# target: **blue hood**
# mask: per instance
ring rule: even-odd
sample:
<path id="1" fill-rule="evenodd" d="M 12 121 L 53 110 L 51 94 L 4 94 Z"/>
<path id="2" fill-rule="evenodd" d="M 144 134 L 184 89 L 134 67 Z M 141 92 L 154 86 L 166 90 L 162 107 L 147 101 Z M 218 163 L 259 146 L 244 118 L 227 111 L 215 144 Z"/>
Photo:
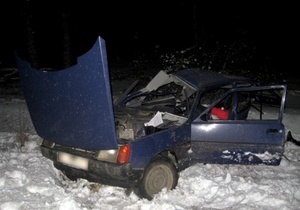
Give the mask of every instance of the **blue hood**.
<path id="1" fill-rule="evenodd" d="M 96 150 L 117 149 L 117 140 L 115 128 L 114 117 L 107 60 L 105 42 L 100 36 L 96 42 L 89 52 L 79 57 L 76 65 L 62 70 L 57 70 L 45 71 L 31 68 L 30 64 L 16 56 L 17 65 L 26 101 L 34 127 L 38 135 L 43 138 L 54 142 L 58 144 L 85 149 Z"/>

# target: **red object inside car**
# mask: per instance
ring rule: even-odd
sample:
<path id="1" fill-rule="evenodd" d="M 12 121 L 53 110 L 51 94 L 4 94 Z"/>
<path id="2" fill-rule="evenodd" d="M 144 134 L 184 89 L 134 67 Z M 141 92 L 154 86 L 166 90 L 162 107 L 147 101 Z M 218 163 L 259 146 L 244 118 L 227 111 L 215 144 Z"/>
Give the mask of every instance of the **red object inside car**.
<path id="1" fill-rule="evenodd" d="M 214 107 L 213 109 L 212 107 L 212 111 L 211 114 L 217 116 L 219 119 L 224 120 L 228 120 L 229 116 L 229 111 L 221 108 L 218 108 Z"/>

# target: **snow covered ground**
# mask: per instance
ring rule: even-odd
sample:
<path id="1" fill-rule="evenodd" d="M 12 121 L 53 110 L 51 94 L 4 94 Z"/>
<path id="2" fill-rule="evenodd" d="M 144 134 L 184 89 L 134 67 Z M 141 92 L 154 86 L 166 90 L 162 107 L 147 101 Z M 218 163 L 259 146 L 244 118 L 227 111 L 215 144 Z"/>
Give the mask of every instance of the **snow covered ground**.
<path id="1" fill-rule="evenodd" d="M 57 170 L 53 166 L 52 162 L 41 155 L 40 148 L 41 138 L 37 136 L 32 126 L 25 101 L 21 99 L 0 99 L 0 210 L 12 210 L 16 209 L 25 210 L 39 209 L 48 210 L 60 209 L 64 210 L 99 209 L 125 209 L 157 210 L 164 209 L 172 210 L 191 209 L 239 209 L 293 210 L 300 209 L 300 147 L 288 141 L 286 145 L 283 160 L 279 166 L 261 166 L 197 164 L 181 172 L 178 185 L 175 189 L 169 192 L 164 191 L 159 194 L 151 201 L 138 198 L 135 194 L 128 192 L 122 188 L 102 185 L 82 179 L 75 181 L 68 180 Z M 300 108 L 299 104 L 300 92 L 296 91 L 290 91 L 284 117 L 284 123 L 287 130 L 292 130 L 294 138 L 300 139 Z"/>

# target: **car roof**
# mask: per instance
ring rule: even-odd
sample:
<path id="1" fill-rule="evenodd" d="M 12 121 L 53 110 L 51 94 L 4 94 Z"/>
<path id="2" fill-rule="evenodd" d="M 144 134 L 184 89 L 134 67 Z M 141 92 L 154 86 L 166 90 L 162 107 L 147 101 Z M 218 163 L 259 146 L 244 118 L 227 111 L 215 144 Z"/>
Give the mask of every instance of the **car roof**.
<path id="1" fill-rule="evenodd" d="M 177 77 L 191 85 L 198 90 L 205 89 L 212 87 L 226 85 L 231 84 L 235 82 L 243 84 L 248 84 L 253 82 L 254 81 L 249 78 L 240 76 L 223 74 L 214 71 L 197 68 L 194 68 L 190 69 L 185 69 L 179 70 L 175 72 L 169 73 Z"/>

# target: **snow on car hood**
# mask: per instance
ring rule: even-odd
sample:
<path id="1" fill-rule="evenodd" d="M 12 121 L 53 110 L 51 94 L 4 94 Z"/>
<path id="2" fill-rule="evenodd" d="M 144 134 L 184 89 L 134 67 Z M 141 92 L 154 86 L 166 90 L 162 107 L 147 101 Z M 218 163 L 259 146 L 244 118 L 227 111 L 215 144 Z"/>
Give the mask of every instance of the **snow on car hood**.
<path id="1" fill-rule="evenodd" d="M 96 42 L 89 52 L 79 57 L 76 65 L 62 70 L 58 70 L 44 71 L 32 68 L 29 63 L 16 56 L 17 64 L 23 89 L 30 115 L 36 131 L 40 137 L 62 145 L 94 150 L 117 149 L 117 139 L 115 129 L 114 117 L 106 52 L 105 41 L 99 36 Z"/>

